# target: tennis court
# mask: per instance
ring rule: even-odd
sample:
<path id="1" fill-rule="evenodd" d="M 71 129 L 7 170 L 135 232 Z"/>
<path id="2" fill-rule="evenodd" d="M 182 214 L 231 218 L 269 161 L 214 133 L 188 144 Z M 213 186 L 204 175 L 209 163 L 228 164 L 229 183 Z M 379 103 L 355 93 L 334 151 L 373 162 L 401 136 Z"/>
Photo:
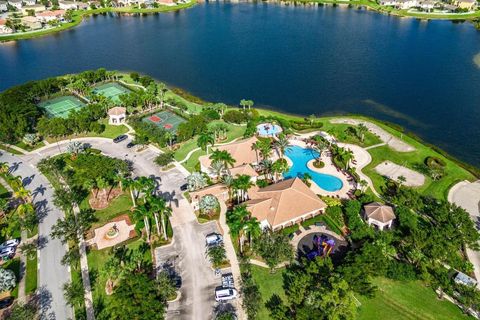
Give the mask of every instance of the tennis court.
<path id="1" fill-rule="evenodd" d="M 130 93 L 132 91 L 124 87 L 117 83 L 112 82 L 108 83 L 107 83 L 94 87 L 93 93 L 97 94 L 102 95 L 116 103 L 120 102 L 120 100 L 119 96 L 121 95 Z"/>
<path id="2" fill-rule="evenodd" d="M 76 110 L 80 109 L 86 105 L 74 96 L 62 96 L 56 98 L 45 101 L 39 104 L 40 108 L 44 109 L 49 117 L 54 117 L 67 118 L 69 114 L 72 110 Z"/>
<path id="3" fill-rule="evenodd" d="M 181 122 L 182 123 L 187 121 L 185 120 L 179 116 L 169 111 L 162 111 L 157 113 L 143 119 L 143 121 L 152 123 L 158 126 L 162 127 L 166 130 L 171 132 L 175 132 Z"/>

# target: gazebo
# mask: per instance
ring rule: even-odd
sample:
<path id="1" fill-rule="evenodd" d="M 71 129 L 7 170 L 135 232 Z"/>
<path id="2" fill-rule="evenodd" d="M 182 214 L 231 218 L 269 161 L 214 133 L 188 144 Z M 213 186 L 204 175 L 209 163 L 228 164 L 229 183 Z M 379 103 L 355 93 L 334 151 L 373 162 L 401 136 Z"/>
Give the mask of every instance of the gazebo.
<path id="1" fill-rule="evenodd" d="M 386 227 L 391 228 L 392 222 L 396 217 L 392 207 L 377 202 L 373 202 L 364 206 L 365 216 L 365 220 L 366 218 L 368 224 L 377 226 L 381 231 Z"/>
<path id="2" fill-rule="evenodd" d="M 126 119 L 126 108 L 122 107 L 113 107 L 115 108 L 111 108 L 108 112 L 109 118 L 109 124 L 114 125 L 120 125 L 124 123 Z"/>

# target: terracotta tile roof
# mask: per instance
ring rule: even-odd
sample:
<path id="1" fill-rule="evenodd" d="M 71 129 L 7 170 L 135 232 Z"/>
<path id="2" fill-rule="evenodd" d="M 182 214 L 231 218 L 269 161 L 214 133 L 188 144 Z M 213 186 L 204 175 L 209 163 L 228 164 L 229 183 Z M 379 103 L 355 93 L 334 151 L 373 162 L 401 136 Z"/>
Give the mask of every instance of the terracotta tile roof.
<path id="1" fill-rule="evenodd" d="M 234 177 L 238 175 L 247 175 L 253 177 L 257 177 L 258 175 L 258 173 L 254 170 L 250 164 L 246 164 L 244 165 L 238 166 L 230 169 L 230 174 Z"/>
<path id="2" fill-rule="evenodd" d="M 250 200 L 246 202 L 247 208 L 251 213 L 255 217 L 260 221 L 267 220 L 274 230 L 277 226 L 285 223 L 296 220 L 300 217 L 306 214 L 319 211 L 320 210 L 326 208 L 326 204 L 320 199 L 317 196 L 300 178 L 292 178 L 260 189 L 252 188 L 249 192 Z"/>
<path id="3" fill-rule="evenodd" d="M 228 192 L 228 189 L 225 184 L 216 184 L 211 186 L 192 192 L 190 192 L 190 196 L 192 200 L 192 201 L 199 200 L 204 196 L 207 195 L 211 194 L 212 195 L 217 196 L 223 193 Z"/>
<path id="4" fill-rule="evenodd" d="M 114 107 L 108 110 L 108 112 L 109 115 L 116 115 L 114 116 L 122 115 L 126 114 L 126 108 L 122 107 Z"/>
<path id="5" fill-rule="evenodd" d="M 394 213 L 392 207 L 376 202 L 374 202 L 364 206 L 365 213 L 367 217 L 383 223 L 386 223 L 396 218 Z"/>
<path id="6" fill-rule="evenodd" d="M 255 137 L 244 139 L 233 143 L 212 148 L 212 150 L 228 151 L 236 161 L 235 164 L 236 166 L 253 163 L 257 162 L 257 156 L 256 152 L 252 149 L 252 145 L 259 140 Z M 209 155 L 200 156 L 199 160 L 202 165 L 207 168 L 211 166 L 211 160 L 209 159 Z"/>
<path id="7" fill-rule="evenodd" d="M 55 17 L 64 15 L 65 14 L 65 10 L 55 10 L 53 11 L 45 11 L 37 14 L 37 16 L 44 17 L 48 17 L 55 16 Z"/>

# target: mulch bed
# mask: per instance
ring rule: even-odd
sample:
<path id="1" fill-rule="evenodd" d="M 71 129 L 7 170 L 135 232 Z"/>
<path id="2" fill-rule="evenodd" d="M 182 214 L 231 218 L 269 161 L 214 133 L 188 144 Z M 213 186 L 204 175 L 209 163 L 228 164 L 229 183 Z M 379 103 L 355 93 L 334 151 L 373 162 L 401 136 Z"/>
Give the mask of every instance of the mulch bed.
<path id="1" fill-rule="evenodd" d="M 92 209 L 99 210 L 107 208 L 113 200 L 119 196 L 123 193 L 120 189 L 121 188 L 115 188 L 111 190 L 110 195 L 107 190 L 106 194 L 104 194 L 103 190 L 99 190 L 97 194 L 97 197 L 94 197 L 90 196 L 89 201 L 90 206 Z M 108 201 L 106 197 L 106 196 L 108 196 Z"/>

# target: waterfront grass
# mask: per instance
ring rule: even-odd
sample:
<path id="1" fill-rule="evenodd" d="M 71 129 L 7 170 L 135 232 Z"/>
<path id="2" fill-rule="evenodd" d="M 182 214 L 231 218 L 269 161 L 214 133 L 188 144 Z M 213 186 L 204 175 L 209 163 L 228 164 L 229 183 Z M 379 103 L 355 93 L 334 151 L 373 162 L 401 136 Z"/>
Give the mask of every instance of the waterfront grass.
<path id="1" fill-rule="evenodd" d="M 352 144 L 356 144 L 362 147 L 367 147 L 383 143 L 378 137 L 369 131 L 364 134 L 364 139 L 363 141 L 359 138 L 357 136 L 346 133 L 347 128 L 352 127 L 356 127 L 348 124 L 333 124 L 327 121 L 324 121 L 321 130 L 327 132 L 335 137 L 337 141 L 344 143 Z"/>
<path id="2" fill-rule="evenodd" d="M 171 102 L 175 105 L 182 105 L 186 107 L 189 114 L 196 114 L 200 113 L 203 109 L 203 106 L 197 103 L 192 102 L 177 94 L 170 90 L 168 90 L 165 94 L 165 100 Z"/>
<path id="3" fill-rule="evenodd" d="M 113 125 L 109 125 L 107 119 L 103 119 L 99 122 L 105 125 L 105 130 L 101 133 L 97 133 L 93 132 L 70 135 L 66 136 L 61 139 L 62 141 L 71 139 L 89 137 L 99 137 L 112 139 L 120 135 L 128 132 L 130 130 L 126 126 L 122 125 L 117 126 Z M 46 138 L 47 142 L 51 143 L 55 143 L 58 141 L 54 138 L 48 137 L 50 138 Z"/>

